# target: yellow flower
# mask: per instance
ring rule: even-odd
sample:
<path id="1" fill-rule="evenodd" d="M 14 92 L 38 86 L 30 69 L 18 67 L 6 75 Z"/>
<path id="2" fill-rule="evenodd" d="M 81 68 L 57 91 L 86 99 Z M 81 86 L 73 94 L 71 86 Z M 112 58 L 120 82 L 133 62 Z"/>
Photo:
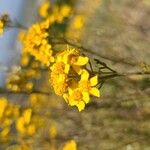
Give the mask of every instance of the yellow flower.
<path id="1" fill-rule="evenodd" d="M 50 7 L 50 2 L 47 0 L 43 3 L 42 3 L 40 7 L 39 6 L 39 11 L 38 11 L 40 16 L 44 18 L 48 16 L 48 11 Z"/>
<path id="2" fill-rule="evenodd" d="M 65 145 L 62 150 L 77 150 L 77 145 L 75 141 L 73 140 L 69 140 L 71 141 L 68 141 Z"/>
<path id="3" fill-rule="evenodd" d="M 4 28 L 4 24 L 0 19 L 0 35 L 3 34 Z"/>
<path id="4" fill-rule="evenodd" d="M 80 112 L 81 111 L 85 108 L 85 103 L 86 99 L 84 99 L 82 91 L 78 88 L 73 89 L 69 88 L 69 90 L 68 94 L 64 94 L 64 96 L 63 96 L 70 106 L 76 106 Z"/>
<path id="5" fill-rule="evenodd" d="M 52 13 L 54 17 L 56 22 L 58 23 L 62 23 L 67 16 L 68 18 L 71 12 L 71 7 L 69 5 L 65 5 L 59 6 L 55 5 L 53 9 Z"/>
<path id="6" fill-rule="evenodd" d="M 60 61 L 64 63 L 67 68 L 70 68 L 70 65 L 74 70 L 74 71 L 78 73 L 79 75 L 81 72 L 81 67 L 86 65 L 87 64 L 89 59 L 88 58 L 88 57 L 81 56 L 79 50 L 72 48 L 67 47 L 67 50 L 66 50 L 62 52 L 57 55 L 56 62 L 60 62 Z"/>
<path id="7" fill-rule="evenodd" d="M 31 120 L 32 110 L 30 107 L 29 109 L 27 109 L 24 111 L 22 117 L 23 115 L 24 121 L 27 125 L 28 124 L 29 124 Z"/>
<path id="8" fill-rule="evenodd" d="M 69 16 L 71 11 L 71 7 L 68 5 L 62 5 L 60 9 L 60 14 L 64 17 L 68 17 Z"/>
<path id="9" fill-rule="evenodd" d="M 21 117 L 19 117 L 16 123 L 16 129 L 22 134 L 27 135 L 25 134 L 29 135 L 33 135 L 35 132 L 35 125 L 31 123 L 31 121 L 32 109 L 29 108 L 25 110 L 24 111 Z"/>
<path id="10" fill-rule="evenodd" d="M 83 27 L 84 23 L 84 16 L 80 15 L 77 15 L 74 19 L 72 23 L 72 28 L 77 29 L 81 29 Z"/>
<path id="11" fill-rule="evenodd" d="M 63 96 L 67 103 L 71 106 L 75 106 L 77 107 L 79 111 L 81 111 L 85 108 L 85 104 L 89 103 L 90 99 L 90 95 L 92 95 L 98 97 L 100 96 L 100 92 L 98 88 L 94 87 L 97 85 L 98 81 L 98 77 L 96 76 L 93 77 L 89 79 L 89 74 L 87 70 L 83 69 L 81 74 L 81 78 L 79 82 L 75 82 L 74 80 L 74 83 L 70 84 L 69 88 L 68 89 L 68 93 L 65 93 Z"/>
<path id="12" fill-rule="evenodd" d="M 79 87 L 83 92 L 84 97 L 87 99 L 87 104 L 89 100 L 89 95 L 94 95 L 92 96 L 100 97 L 100 93 L 99 89 L 95 87 L 97 85 L 98 81 L 98 77 L 96 76 L 93 77 L 89 79 L 89 75 L 88 71 L 84 69 L 83 71 L 82 69 L 81 80 L 79 81 L 79 85 L 78 85 Z"/>

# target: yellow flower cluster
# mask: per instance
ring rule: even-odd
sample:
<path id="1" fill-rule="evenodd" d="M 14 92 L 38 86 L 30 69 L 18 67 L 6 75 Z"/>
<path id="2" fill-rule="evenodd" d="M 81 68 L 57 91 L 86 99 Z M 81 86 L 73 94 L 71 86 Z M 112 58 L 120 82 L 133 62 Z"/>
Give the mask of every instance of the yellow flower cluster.
<path id="1" fill-rule="evenodd" d="M 8 139 L 11 128 L 11 126 L 19 115 L 19 107 L 16 105 L 14 105 L 9 102 L 8 101 L 6 98 L 2 97 L 0 99 L 0 141 L 3 140 L 3 141 Z"/>
<path id="2" fill-rule="evenodd" d="M 43 64 L 47 66 L 49 66 L 51 62 L 55 61 L 54 60 L 54 57 L 52 55 L 52 51 L 51 46 L 48 41 L 48 37 L 49 35 L 47 30 L 49 26 L 49 21 L 43 21 L 45 22 L 37 23 L 32 25 L 27 32 L 21 32 L 20 35 L 20 39 L 23 45 L 23 52 L 25 53 L 29 53 L 30 55 L 35 57 L 35 59 L 39 61 Z"/>
<path id="3" fill-rule="evenodd" d="M 19 69 L 21 68 L 14 68 L 8 77 L 6 81 L 6 85 L 7 89 L 8 89 L 15 92 L 24 91 L 31 91 L 33 89 L 33 85 L 32 80 L 34 78 L 38 78 L 38 72 L 36 70 L 32 69 L 24 70 L 25 71 L 21 70 Z"/>
<path id="4" fill-rule="evenodd" d="M 77 106 L 79 110 L 80 111 L 84 109 L 85 108 L 85 104 L 89 103 L 90 99 L 90 95 L 96 96 L 99 97 L 100 95 L 99 91 L 95 86 L 97 85 L 98 81 L 97 75 L 89 79 L 89 74 L 86 68 L 86 64 L 88 63 L 88 57 L 82 56 L 78 50 L 71 48 L 73 49 L 68 49 L 56 55 L 55 63 L 52 65 L 51 69 L 50 82 L 53 87 L 56 94 L 60 96 L 63 96 L 67 103 L 71 106 Z"/>
<path id="5" fill-rule="evenodd" d="M 21 134 L 26 135 L 32 136 L 36 131 L 36 128 L 35 123 L 34 125 L 31 121 L 32 113 L 32 109 L 30 108 L 28 108 L 24 110 L 22 114 L 18 119 L 16 123 L 16 128 Z"/>
<path id="6" fill-rule="evenodd" d="M 98 77 L 93 75 L 91 77 L 91 71 L 90 73 L 86 66 L 88 64 L 89 58 L 80 54 L 79 50 L 72 48 L 67 48 L 67 50 L 54 54 L 51 45 L 51 39 L 50 34 L 52 25 L 61 24 L 65 19 L 71 15 L 71 6 L 66 4 L 60 5 L 51 5 L 47 0 L 39 7 L 39 14 L 44 20 L 39 23 L 33 24 L 25 34 L 25 32 L 20 34 L 20 38 L 22 42 L 23 46 L 23 51 L 25 55 L 29 54 L 44 65 L 50 67 L 51 74 L 50 75 L 50 82 L 56 94 L 60 96 L 64 97 L 65 101 L 71 106 L 75 106 L 78 107 L 79 111 L 83 110 L 85 108 L 85 104 L 89 103 L 90 99 L 90 96 L 94 96 L 99 97 L 100 93 L 96 86 L 98 83 Z M 79 15 L 74 19 L 72 26 L 73 25 L 75 29 L 81 29 L 84 23 L 84 17 Z M 28 61 L 26 58 L 24 64 L 26 64 Z M 17 87 L 13 88 L 14 89 Z"/>
<path id="7" fill-rule="evenodd" d="M 54 22 L 62 23 L 63 20 L 71 14 L 71 7 L 69 5 L 65 4 L 60 6 L 56 5 L 53 6 L 55 7 L 50 7 L 50 2 L 47 0 L 45 2 L 40 5 L 39 10 L 39 15 L 44 18 L 47 18 L 47 20 L 52 20 L 50 21 L 52 25 Z"/>

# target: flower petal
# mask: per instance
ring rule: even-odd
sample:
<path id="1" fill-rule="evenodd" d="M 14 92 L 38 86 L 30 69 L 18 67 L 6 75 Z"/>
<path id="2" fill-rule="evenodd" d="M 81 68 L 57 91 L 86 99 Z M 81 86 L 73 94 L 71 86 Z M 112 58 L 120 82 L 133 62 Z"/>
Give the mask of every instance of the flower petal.
<path id="1" fill-rule="evenodd" d="M 88 92 L 84 92 L 82 93 L 83 95 L 83 99 L 86 104 L 89 103 L 90 99 L 89 94 Z"/>
<path id="2" fill-rule="evenodd" d="M 63 97 L 66 102 L 67 104 L 68 102 L 68 94 L 63 94 Z"/>
<path id="3" fill-rule="evenodd" d="M 68 91 L 69 95 L 72 95 L 73 91 L 71 88 L 68 88 Z"/>
<path id="4" fill-rule="evenodd" d="M 98 97 L 100 97 L 100 93 L 99 89 L 94 87 L 95 88 L 91 88 L 90 93 L 92 95 Z"/>
<path id="5" fill-rule="evenodd" d="M 84 110 L 85 106 L 85 103 L 83 101 L 79 101 L 81 102 L 78 102 L 76 106 L 78 107 L 79 112 L 83 110 Z"/>
<path id="6" fill-rule="evenodd" d="M 74 64 L 77 65 L 82 66 L 87 64 L 89 59 L 88 58 L 88 57 L 79 56 L 77 60 Z"/>
<path id="7" fill-rule="evenodd" d="M 67 75 L 70 69 L 70 65 L 68 63 L 67 65 L 66 63 L 64 72 L 65 72 Z"/>
<path id="8" fill-rule="evenodd" d="M 98 82 L 98 78 L 99 77 L 95 76 L 91 78 L 90 77 L 90 82 L 91 86 L 95 86 Z"/>
<path id="9" fill-rule="evenodd" d="M 88 80 L 89 76 L 89 75 L 88 71 L 84 69 L 83 71 L 82 69 L 81 80 Z"/>
<path id="10" fill-rule="evenodd" d="M 70 100 L 68 101 L 70 106 L 74 106 L 78 104 L 78 102 L 72 99 L 68 99 Z"/>

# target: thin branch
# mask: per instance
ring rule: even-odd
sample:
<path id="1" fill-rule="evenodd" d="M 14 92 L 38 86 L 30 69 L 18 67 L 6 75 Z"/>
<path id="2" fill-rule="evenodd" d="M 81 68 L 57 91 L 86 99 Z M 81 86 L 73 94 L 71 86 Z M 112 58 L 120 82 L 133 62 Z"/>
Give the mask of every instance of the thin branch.
<path id="1" fill-rule="evenodd" d="M 53 43 L 58 44 L 67 44 L 71 46 L 75 47 L 84 51 L 93 55 L 98 56 L 104 59 L 117 63 L 122 63 L 127 65 L 136 66 L 137 64 L 132 62 L 131 64 L 131 62 L 127 62 L 122 59 L 118 59 L 110 57 L 103 55 L 98 52 L 93 51 L 87 48 L 86 48 L 83 46 L 76 44 L 65 38 L 56 38 L 58 37 L 54 38 L 54 40 L 59 40 Z M 53 40 L 53 37 L 49 37 L 52 38 Z"/>
<path id="2" fill-rule="evenodd" d="M 42 91 L 36 90 L 38 91 L 17 91 L 19 92 L 12 91 L 8 91 L 7 89 L 5 90 L 0 90 L 0 95 L 3 94 L 15 94 L 13 95 L 18 94 L 23 94 L 27 95 L 34 94 L 40 94 L 47 95 L 48 96 L 52 94 L 51 92 Z"/>
<path id="3" fill-rule="evenodd" d="M 112 73 L 109 75 L 101 76 L 103 75 L 97 72 L 98 76 L 99 74 L 99 79 L 101 80 L 105 80 L 110 79 L 116 77 L 124 77 L 136 75 L 150 75 L 150 72 L 138 72 L 124 73 L 118 73 L 116 72 Z M 96 73 L 96 72 L 95 71 L 95 73 Z"/>

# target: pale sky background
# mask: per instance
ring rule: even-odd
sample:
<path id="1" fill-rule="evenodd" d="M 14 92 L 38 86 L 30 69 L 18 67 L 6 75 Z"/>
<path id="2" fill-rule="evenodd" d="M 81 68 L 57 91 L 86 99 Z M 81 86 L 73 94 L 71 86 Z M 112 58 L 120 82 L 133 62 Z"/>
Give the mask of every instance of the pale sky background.
<path id="1" fill-rule="evenodd" d="M 17 34 L 19 30 L 14 28 L 14 29 L 7 29 L 2 37 L 0 37 L 0 86 L 4 85 L 5 81 L 6 71 L 3 70 L 6 68 L 9 70 L 12 65 L 16 65 L 19 59 L 20 55 L 20 48 L 19 48 L 16 40 L 17 36 Z M 26 26 L 28 26 L 33 22 L 35 21 L 37 13 L 37 5 L 39 0 L 0 0 L 0 14 L 7 13 L 10 15 L 11 19 L 16 20 L 20 23 Z"/>

